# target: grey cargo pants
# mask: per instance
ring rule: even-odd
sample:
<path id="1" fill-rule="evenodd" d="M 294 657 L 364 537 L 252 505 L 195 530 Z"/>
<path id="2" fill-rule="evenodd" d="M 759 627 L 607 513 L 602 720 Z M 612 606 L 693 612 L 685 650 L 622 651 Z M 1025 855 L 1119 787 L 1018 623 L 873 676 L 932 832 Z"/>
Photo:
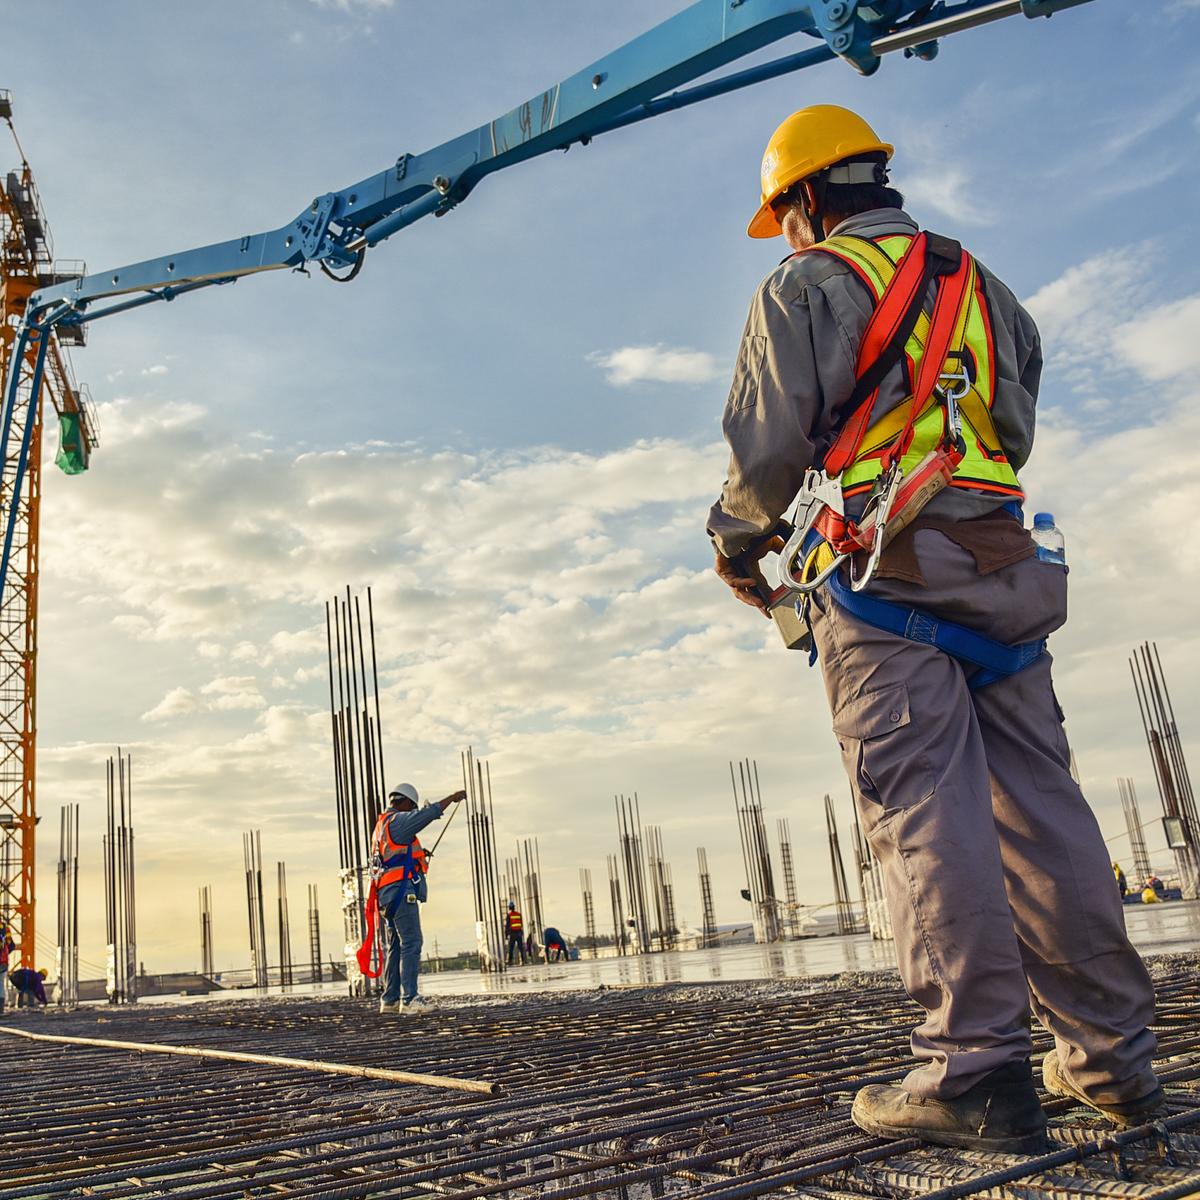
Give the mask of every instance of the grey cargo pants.
<path id="1" fill-rule="evenodd" d="M 1118 1102 L 1139 1098 L 1154 1090 L 1153 985 L 1126 936 L 1122 908 L 1098 823 L 1069 772 L 1069 751 L 1051 679 L 1049 654 L 1023 672 L 971 693 L 963 666 L 937 649 L 883 632 L 844 612 L 822 590 L 813 599 L 813 628 L 838 741 L 864 830 L 881 868 L 903 984 L 927 1015 L 912 1037 L 913 1053 L 923 1062 L 903 1083 L 914 1095 L 947 1099 L 961 1094 L 988 1072 L 1031 1053 L 1029 1006 L 1055 1038 L 1060 1062 L 1071 1080 L 1096 1100 Z M 970 554 L 934 530 L 917 532 L 916 549 L 928 588 L 887 578 L 872 583 L 872 595 L 932 612 L 1009 644 L 1046 636 L 1066 620 L 1066 571 L 1032 557 L 981 577 Z"/>

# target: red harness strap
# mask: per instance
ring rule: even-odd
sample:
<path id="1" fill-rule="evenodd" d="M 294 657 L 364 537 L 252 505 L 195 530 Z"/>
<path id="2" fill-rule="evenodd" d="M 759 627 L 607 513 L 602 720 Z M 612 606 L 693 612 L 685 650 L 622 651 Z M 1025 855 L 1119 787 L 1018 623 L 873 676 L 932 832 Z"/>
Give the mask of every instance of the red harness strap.
<path id="1" fill-rule="evenodd" d="M 366 930 L 363 942 L 356 953 L 356 957 L 361 973 L 367 978 L 377 978 L 382 970 L 376 952 L 378 917 L 378 888 L 376 882 L 372 881 L 366 902 L 365 911 Z"/>

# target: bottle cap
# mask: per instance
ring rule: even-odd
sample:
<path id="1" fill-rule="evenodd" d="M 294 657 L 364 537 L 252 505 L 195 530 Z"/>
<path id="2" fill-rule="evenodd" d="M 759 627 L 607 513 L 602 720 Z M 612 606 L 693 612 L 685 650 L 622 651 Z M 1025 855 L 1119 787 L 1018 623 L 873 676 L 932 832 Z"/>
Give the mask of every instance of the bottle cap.
<path id="1" fill-rule="evenodd" d="M 1039 512 L 1034 515 L 1034 528 L 1044 528 L 1053 527 L 1056 522 L 1052 513 L 1044 512 Z"/>

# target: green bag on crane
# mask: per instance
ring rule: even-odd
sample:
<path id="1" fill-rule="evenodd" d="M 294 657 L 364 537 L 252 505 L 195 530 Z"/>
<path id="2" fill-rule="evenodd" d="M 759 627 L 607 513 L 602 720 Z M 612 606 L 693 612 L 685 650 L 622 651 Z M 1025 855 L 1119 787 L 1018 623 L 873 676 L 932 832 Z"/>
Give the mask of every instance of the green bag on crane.
<path id="1" fill-rule="evenodd" d="M 88 470 L 88 455 L 82 427 L 82 413 L 70 412 L 59 415 L 60 447 L 55 461 L 57 466 L 67 475 L 76 475 Z"/>

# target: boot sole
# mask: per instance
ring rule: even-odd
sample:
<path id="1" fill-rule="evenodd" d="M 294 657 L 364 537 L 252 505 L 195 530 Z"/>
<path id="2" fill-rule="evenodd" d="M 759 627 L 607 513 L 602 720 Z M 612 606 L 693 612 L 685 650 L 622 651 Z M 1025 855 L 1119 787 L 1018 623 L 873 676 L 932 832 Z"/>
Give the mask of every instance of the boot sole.
<path id="1" fill-rule="evenodd" d="M 1045 1132 L 1011 1137 L 987 1137 L 973 1134 L 930 1130 L 901 1126 L 893 1126 L 863 1118 L 852 1112 L 852 1119 L 859 1128 L 875 1136 L 895 1140 L 915 1138 L 927 1143 L 957 1148 L 991 1152 L 1030 1155 L 1039 1155 L 1049 1151 L 1050 1146 Z"/>
<path id="2" fill-rule="evenodd" d="M 1166 1097 L 1161 1087 L 1141 1102 L 1141 1107 L 1135 1111 L 1122 1112 L 1096 1104 L 1080 1092 L 1073 1089 L 1065 1080 L 1056 1068 L 1053 1074 L 1053 1086 L 1043 1070 L 1043 1085 L 1050 1094 L 1071 1100 L 1110 1120 L 1121 1129 L 1134 1128 L 1148 1122 L 1165 1104 Z"/>

